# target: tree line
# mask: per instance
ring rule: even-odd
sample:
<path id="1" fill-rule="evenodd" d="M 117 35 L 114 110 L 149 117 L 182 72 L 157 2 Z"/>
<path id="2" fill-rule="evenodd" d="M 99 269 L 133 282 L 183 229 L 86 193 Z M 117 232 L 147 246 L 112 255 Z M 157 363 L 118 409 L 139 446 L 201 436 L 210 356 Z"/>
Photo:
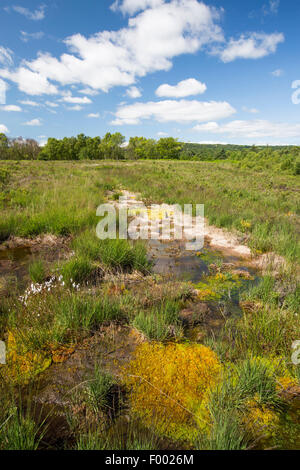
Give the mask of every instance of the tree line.
<path id="1" fill-rule="evenodd" d="M 112 133 L 106 133 L 104 137 L 89 137 L 81 133 L 76 137 L 64 137 L 63 139 L 49 138 L 47 144 L 42 147 L 33 139 L 10 139 L 4 134 L 0 134 L 0 159 L 5 160 L 109 160 L 139 160 L 152 159 L 203 161 L 222 161 L 229 160 L 233 162 L 240 168 L 247 168 L 259 171 L 271 168 L 276 170 L 293 174 L 300 174 L 300 147 L 294 146 L 277 146 L 271 147 L 265 146 L 215 145 L 179 142 L 177 138 L 165 137 L 158 140 L 141 137 L 131 137 L 128 143 L 125 143 L 125 138 L 120 132 Z"/>

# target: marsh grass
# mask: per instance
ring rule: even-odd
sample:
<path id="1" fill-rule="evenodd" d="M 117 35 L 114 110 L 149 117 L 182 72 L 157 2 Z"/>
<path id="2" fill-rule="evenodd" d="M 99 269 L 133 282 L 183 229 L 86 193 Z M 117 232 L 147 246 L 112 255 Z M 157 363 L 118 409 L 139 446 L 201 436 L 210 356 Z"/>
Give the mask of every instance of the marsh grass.
<path id="1" fill-rule="evenodd" d="M 145 310 L 140 311 L 135 317 L 133 321 L 133 326 L 142 333 L 150 340 L 164 341 L 168 338 L 174 337 L 179 337 L 181 330 L 178 315 L 180 308 L 180 304 L 177 302 L 171 301 L 167 301 L 159 307 L 153 308 L 149 311 Z"/>
<path id="2" fill-rule="evenodd" d="M 152 450 L 163 448 L 162 444 L 159 439 L 152 430 L 144 428 L 142 425 L 131 418 L 129 422 L 125 425 L 117 421 L 113 423 L 111 429 L 106 432 L 104 432 L 98 429 L 88 430 L 88 432 L 79 435 L 75 446 L 76 450 L 125 450 L 129 451 Z"/>
<path id="3" fill-rule="evenodd" d="M 0 238 L 4 239 L 11 235 L 32 236 L 45 232 L 60 234 L 77 233 L 84 229 L 97 224 L 96 207 L 103 202 L 105 191 L 122 185 L 133 191 L 140 192 L 147 201 L 167 203 L 204 203 L 206 216 L 210 223 L 230 230 L 237 229 L 249 238 L 248 242 L 253 249 L 263 251 L 274 251 L 292 261 L 300 259 L 298 220 L 300 203 L 297 188 L 299 177 L 281 173 L 273 173 L 268 170 L 262 171 L 258 179 L 256 171 L 249 168 L 238 167 L 232 162 L 173 162 L 158 161 L 154 164 L 146 160 L 124 164 L 114 162 L 111 166 L 101 161 L 96 168 L 85 162 L 28 162 L 14 163 L 0 162 L 2 172 L 9 170 L 11 176 L 5 194 L 5 210 L 0 210 Z M 183 186 L 189 190 L 182 191 Z"/>
<path id="4" fill-rule="evenodd" d="M 42 260 L 37 260 L 32 262 L 29 266 L 29 271 L 30 279 L 35 283 L 42 283 L 44 280 L 46 276 L 46 269 L 44 264 Z"/>
<path id="5" fill-rule="evenodd" d="M 101 324 L 116 320 L 120 320 L 124 317 L 124 313 L 121 307 L 118 299 L 108 297 L 104 295 L 98 297 L 91 295 L 72 292 L 57 289 L 56 292 L 48 292 L 43 295 L 34 296 L 28 303 L 26 307 L 22 304 L 10 314 L 8 325 L 9 329 L 15 332 L 18 342 L 29 351 L 48 350 L 53 345 L 58 344 L 72 344 L 77 342 L 82 338 L 88 335 Z"/>
<path id="6" fill-rule="evenodd" d="M 0 448 L 3 450 L 37 450 L 41 439 L 40 431 L 38 426 L 29 414 L 24 416 L 16 409 L 12 409 L 5 423 L 2 423 L 2 427 L 0 430 Z"/>
<path id="7" fill-rule="evenodd" d="M 133 243 L 127 240 L 113 239 L 99 240 L 94 230 L 86 230 L 78 235 L 72 242 L 72 247 L 75 253 L 74 257 L 61 265 L 60 270 L 64 279 L 68 284 L 77 283 L 83 283 L 97 277 L 97 271 L 113 270 L 114 271 L 139 271 L 143 273 L 148 273 L 150 269 L 150 264 L 147 258 L 147 252 L 145 244 L 141 242 Z"/>
<path id="8" fill-rule="evenodd" d="M 249 245 L 255 250 L 266 251 L 273 251 L 284 256 L 291 261 L 295 261 L 300 258 L 298 219 L 300 203 L 299 193 L 294 191 L 299 181 L 299 177 L 282 174 L 276 174 L 269 171 L 262 171 L 258 179 L 256 171 L 249 168 L 241 168 L 237 169 L 233 162 L 167 162 L 157 161 L 154 167 L 153 162 L 141 161 L 118 167 L 116 178 L 119 183 L 133 191 L 140 192 L 146 200 L 158 203 L 180 204 L 191 203 L 205 203 L 205 214 L 211 224 L 231 230 L 235 229 L 247 236 Z M 102 169 L 106 178 L 113 175 L 114 169 Z M 183 184 L 188 190 L 182 191 Z"/>
<path id="9" fill-rule="evenodd" d="M 270 368 L 268 364 L 256 358 L 248 358 L 237 366 L 236 371 L 238 378 L 238 382 L 237 387 L 238 393 L 241 398 L 253 397 L 255 396 L 258 402 L 262 405 L 266 405 L 273 408 L 282 409 L 283 405 L 283 400 L 278 395 L 276 388 L 276 375 Z"/>
<path id="10" fill-rule="evenodd" d="M 27 391 L 27 395 L 24 394 L 24 390 L 20 388 L 16 389 L 7 381 L 5 377 L 3 378 L 0 371 L 0 390 L 1 396 L 0 423 L 0 450 L 37 450 L 46 432 L 47 426 L 37 409 L 32 399 L 36 390 L 34 385 L 30 385 Z"/>
<path id="11" fill-rule="evenodd" d="M 275 364 L 275 358 L 280 358 L 293 377 L 299 378 L 299 367 L 290 365 L 291 345 L 300 335 L 299 319 L 300 295 L 297 274 L 299 255 L 299 226 L 300 204 L 297 177 L 261 170 L 259 179 L 254 169 L 236 166 L 231 162 L 152 162 L 110 163 L 100 163 L 96 168 L 85 162 L 42 162 L 0 163 L 1 192 L 0 197 L 0 241 L 13 235 L 31 237 L 44 233 L 52 233 L 62 236 L 71 235 L 74 256 L 58 266 L 66 285 L 29 298 L 26 305 L 14 299 L 14 306 L 0 303 L 0 333 L 12 332 L 21 353 L 40 351 L 51 356 L 53 347 L 73 346 L 105 323 L 128 321 L 149 340 L 163 341 L 181 338 L 181 325 L 178 319 L 181 302 L 179 296 L 158 289 L 143 293 L 143 286 L 129 293 L 117 284 L 104 287 L 93 281 L 104 271 L 113 275 L 139 270 L 147 275 L 150 268 L 147 258 L 145 245 L 124 240 L 98 240 L 95 233 L 97 222 L 96 207 L 104 201 L 105 193 L 121 186 L 141 194 L 149 202 L 174 203 L 204 203 L 207 219 L 214 225 L 237 231 L 255 252 L 273 251 L 286 257 L 290 264 L 290 272 L 280 272 L 276 276 L 266 275 L 240 294 L 243 310 L 240 315 L 228 319 L 220 335 L 205 338 L 206 344 L 216 351 L 226 370 L 223 380 L 211 391 L 208 406 L 211 427 L 208 435 L 202 434 L 197 445 L 198 449 L 235 450 L 248 448 L 253 443 L 243 420 L 247 412 L 247 400 L 254 400 L 259 407 L 281 414 L 285 406 L 276 389 L 276 373 L 261 358 Z M 124 425 L 115 417 L 104 432 L 107 420 L 89 423 L 87 414 L 85 426 L 76 433 L 76 448 L 83 450 L 126 449 L 130 450 L 155 449 L 162 445 L 149 429 L 144 430 L 131 419 Z M 23 409 L 12 399 L 6 401 L 0 413 L 0 449 L 38 449 L 43 431 L 28 408 Z M 84 388 L 84 409 L 102 418 L 110 407 L 110 397 L 113 386 L 113 380 L 98 365 Z M 37 262 L 30 266 L 30 277 L 35 282 L 42 282 L 46 276 L 42 266 Z"/>
<path id="12" fill-rule="evenodd" d="M 102 370 L 100 365 L 96 363 L 93 376 L 89 379 L 86 385 L 85 389 L 86 403 L 88 407 L 90 407 L 95 414 L 99 413 L 99 411 L 110 407 L 110 397 L 112 389 L 116 382 L 114 378 L 108 373 Z"/>
<path id="13" fill-rule="evenodd" d="M 26 237 L 32 237 L 44 233 L 50 233 L 62 236 L 78 233 L 82 229 L 97 225 L 96 207 L 104 201 L 104 190 L 95 186 L 95 181 L 84 168 L 76 170 L 72 164 L 66 173 L 63 165 L 55 165 L 37 161 L 33 167 L 27 161 L 18 165 L 12 164 L 14 176 L 10 182 L 10 186 L 5 189 L 5 207 L 1 208 L 0 203 L 0 239 L 5 240 L 11 235 Z"/>

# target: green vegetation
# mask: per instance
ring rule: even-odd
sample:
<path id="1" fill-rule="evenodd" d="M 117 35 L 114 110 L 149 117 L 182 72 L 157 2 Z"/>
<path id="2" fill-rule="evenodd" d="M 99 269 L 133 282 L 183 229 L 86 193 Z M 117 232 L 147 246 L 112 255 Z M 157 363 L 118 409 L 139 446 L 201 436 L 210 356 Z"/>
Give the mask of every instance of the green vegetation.
<path id="1" fill-rule="evenodd" d="M 149 311 L 141 311 L 134 317 L 133 326 L 142 333 L 150 340 L 163 341 L 173 336 L 178 337 L 180 334 L 180 329 L 178 317 L 180 306 L 178 302 L 168 301 L 161 305 L 159 309 L 156 308 Z"/>
<path id="2" fill-rule="evenodd" d="M 54 248 L 49 260 L 34 252 L 29 264 L 22 268 L 28 289 L 2 291 L 6 270 L 0 280 L 0 338 L 8 344 L 8 364 L 0 367 L 0 394 L 4 404 L 0 412 L 0 449 L 76 449 L 80 450 L 205 449 L 300 448 L 299 409 L 291 398 L 299 393 L 299 367 L 291 363 L 292 343 L 300 339 L 299 240 L 299 185 L 297 148 L 207 148 L 181 144 L 171 139 L 162 139 L 158 142 L 135 138 L 124 149 L 121 135 L 108 135 L 102 140 L 85 138 L 53 140 L 37 155 L 34 162 L 14 159 L 9 142 L 10 161 L 0 161 L 0 239 L 12 243 L 15 237 L 31 238 L 37 253 L 40 241 L 61 247 L 57 258 Z M 248 281 L 232 267 L 232 259 L 208 249 L 194 257 L 195 265 L 203 261 L 210 270 L 194 284 L 152 274 L 145 243 L 122 240 L 98 240 L 95 231 L 99 219 L 96 215 L 97 206 L 107 200 L 116 201 L 124 189 L 140 193 L 146 203 L 204 203 L 206 216 L 211 224 L 234 231 L 242 243 L 251 246 L 254 256 L 268 252 L 285 257 L 285 264 L 270 266 L 265 272 L 251 271 L 250 260 L 243 261 L 251 275 Z M 57 419 L 56 408 L 51 406 L 44 422 L 24 400 L 32 383 L 45 378 L 49 381 L 50 392 L 59 403 L 66 403 L 61 427 L 51 431 L 51 414 Z M 4 256 L 3 266 L 16 266 L 19 262 Z M 57 159 L 69 159 L 78 161 L 44 161 L 40 158 L 52 160 L 52 152 L 57 152 Z M 62 373 L 51 382 L 52 370 Z M 149 158 L 146 152 L 158 161 L 135 161 Z M 30 400 L 38 403 L 40 398 L 33 396 Z"/>
<path id="3" fill-rule="evenodd" d="M 215 161 L 231 161 L 237 169 L 250 169 L 256 172 L 271 171 L 277 173 L 284 173 L 294 175 L 300 175 L 300 148 L 296 146 L 250 146 L 234 145 L 183 143 L 171 137 L 165 137 L 157 140 L 140 137 L 131 137 L 127 146 L 125 142 L 125 137 L 118 132 L 114 134 L 108 133 L 102 138 L 98 136 L 93 138 L 80 134 L 76 137 L 59 139 L 49 138 L 47 143 L 42 149 L 34 139 L 10 139 L 4 134 L 0 134 L 0 160 L 58 160 L 62 161 L 71 160 L 154 160 Z"/>
<path id="4" fill-rule="evenodd" d="M 42 260 L 37 260 L 33 262 L 32 262 L 29 267 L 29 273 L 31 280 L 35 283 L 41 283 L 44 281 L 46 273 L 44 264 Z"/>

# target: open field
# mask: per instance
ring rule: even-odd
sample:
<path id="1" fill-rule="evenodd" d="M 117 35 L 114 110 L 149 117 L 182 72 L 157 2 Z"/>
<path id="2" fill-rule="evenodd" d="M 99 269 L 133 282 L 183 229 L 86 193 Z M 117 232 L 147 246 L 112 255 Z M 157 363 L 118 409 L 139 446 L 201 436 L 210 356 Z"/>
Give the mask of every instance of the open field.
<path id="1" fill-rule="evenodd" d="M 300 176 L 237 167 L 233 162 L 147 161 L 71 161 L 70 162 L 18 161 L 0 162 L 0 337 L 8 346 L 8 364 L 0 366 L 2 398 L 5 404 L 0 411 L 0 449 L 268 449 L 300 449 L 300 377 L 299 366 L 292 362 L 293 343 L 300 339 L 299 241 L 300 227 Z M 177 267 L 185 256 L 180 246 L 168 246 L 150 260 L 148 243 L 122 240 L 98 240 L 95 233 L 97 223 L 96 208 L 105 201 L 116 201 L 125 189 L 139 195 L 145 203 L 203 204 L 209 224 L 232 231 L 241 243 L 251 248 L 253 256 L 242 258 L 211 248 L 207 239 L 204 251 L 194 254 L 190 262 L 197 272 L 192 279 L 188 268 L 182 268 L 182 277 L 154 268 L 167 257 Z M 252 261 L 269 252 L 277 263 L 259 271 Z"/>

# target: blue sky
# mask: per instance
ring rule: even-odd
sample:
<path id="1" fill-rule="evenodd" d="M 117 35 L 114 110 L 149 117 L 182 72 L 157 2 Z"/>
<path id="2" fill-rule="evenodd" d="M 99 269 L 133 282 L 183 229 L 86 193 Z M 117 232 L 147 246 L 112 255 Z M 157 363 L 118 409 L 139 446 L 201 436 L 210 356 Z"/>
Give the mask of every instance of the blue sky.
<path id="1" fill-rule="evenodd" d="M 42 144 L 49 137 L 71 136 L 82 132 L 92 136 L 119 131 L 128 137 L 138 135 L 155 138 L 170 135 L 185 141 L 251 144 L 300 144 L 300 112 L 299 25 L 300 3 L 293 0 L 207 0 L 203 2 L 195 0 L 55 0 L 42 2 L 34 0 L 0 0 L 0 131 L 12 137 L 20 136 L 36 138 Z"/>

